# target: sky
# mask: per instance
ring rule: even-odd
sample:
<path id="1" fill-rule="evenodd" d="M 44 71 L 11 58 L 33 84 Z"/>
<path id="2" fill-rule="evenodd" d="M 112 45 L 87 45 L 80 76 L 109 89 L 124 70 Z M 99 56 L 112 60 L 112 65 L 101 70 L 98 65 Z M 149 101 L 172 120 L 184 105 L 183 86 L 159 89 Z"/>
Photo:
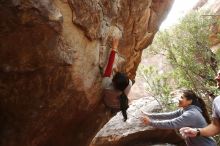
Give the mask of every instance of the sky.
<path id="1" fill-rule="evenodd" d="M 164 21 L 160 27 L 160 31 L 161 30 L 168 28 L 173 25 L 179 22 L 177 21 L 184 16 L 187 12 L 188 11 L 193 8 L 193 6 L 200 0 L 175 0 L 175 1 L 167 17 Z"/>

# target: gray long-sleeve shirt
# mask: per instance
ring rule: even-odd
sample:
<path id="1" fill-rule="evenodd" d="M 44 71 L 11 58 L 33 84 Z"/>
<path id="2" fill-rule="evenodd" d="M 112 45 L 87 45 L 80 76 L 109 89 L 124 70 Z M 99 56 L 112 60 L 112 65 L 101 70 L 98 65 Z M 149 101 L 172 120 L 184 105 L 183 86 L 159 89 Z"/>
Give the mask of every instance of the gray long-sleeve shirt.
<path id="1" fill-rule="evenodd" d="M 218 119 L 220 119 L 220 96 L 219 96 L 215 98 L 213 102 L 213 107 L 212 111 L 213 111 L 212 117 Z"/>
<path id="2" fill-rule="evenodd" d="M 199 107 L 192 105 L 190 105 L 182 110 L 178 110 L 173 112 L 165 113 L 147 114 L 151 120 L 150 125 L 156 128 L 167 129 L 179 129 L 183 127 L 202 128 L 207 126 L 207 122 L 206 121 L 202 115 L 202 111 Z M 205 137 L 200 136 L 192 138 L 187 138 L 186 140 L 187 146 L 217 146 L 216 142 L 215 141 L 212 137 Z"/>

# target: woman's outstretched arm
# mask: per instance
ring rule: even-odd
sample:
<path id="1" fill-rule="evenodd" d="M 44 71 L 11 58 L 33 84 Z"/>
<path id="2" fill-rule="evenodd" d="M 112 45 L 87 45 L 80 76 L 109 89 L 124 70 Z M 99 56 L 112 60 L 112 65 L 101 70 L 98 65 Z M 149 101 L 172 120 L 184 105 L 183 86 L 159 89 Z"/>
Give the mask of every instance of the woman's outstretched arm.
<path id="1" fill-rule="evenodd" d="M 151 118 L 152 119 L 158 119 L 162 120 L 169 119 L 173 119 L 180 116 L 182 113 L 182 111 L 180 110 L 176 110 L 176 111 L 161 113 L 146 113 L 142 111 L 142 113 Z"/>
<path id="2" fill-rule="evenodd" d="M 191 112 L 184 112 L 182 115 L 176 118 L 168 120 L 164 120 L 160 121 L 150 120 L 149 125 L 155 127 L 155 128 L 168 129 L 176 129 L 192 125 L 192 122 L 196 121 L 194 119 L 196 115 Z"/>
<path id="3" fill-rule="evenodd" d="M 148 117 L 147 116 L 142 118 L 142 120 L 145 125 L 149 125 L 155 127 L 155 128 L 166 129 L 176 129 L 189 126 L 193 124 L 192 122 L 196 121 L 193 119 L 197 117 L 194 116 L 196 115 L 191 112 L 185 112 L 180 116 L 178 117 L 173 119 L 157 121 L 158 120 L 151 119 Z"/>

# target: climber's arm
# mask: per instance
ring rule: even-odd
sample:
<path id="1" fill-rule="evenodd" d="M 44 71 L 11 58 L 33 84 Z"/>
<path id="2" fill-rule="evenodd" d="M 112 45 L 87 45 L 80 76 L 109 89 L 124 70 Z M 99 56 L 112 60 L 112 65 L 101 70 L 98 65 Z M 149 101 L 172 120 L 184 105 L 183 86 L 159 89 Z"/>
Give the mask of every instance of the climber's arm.
<path id="1" fill-rule="evenodd" d="M 103 76 L 106 77 L 110 77 L 111 75 L 114 62 L 115 58 L 115 55 L 117 51 L 118 43 L 119 45 L 119 40 L 115 38 L 113 38 L 112 44 L 112 48 L 108 61 L 108 63 Z"/>

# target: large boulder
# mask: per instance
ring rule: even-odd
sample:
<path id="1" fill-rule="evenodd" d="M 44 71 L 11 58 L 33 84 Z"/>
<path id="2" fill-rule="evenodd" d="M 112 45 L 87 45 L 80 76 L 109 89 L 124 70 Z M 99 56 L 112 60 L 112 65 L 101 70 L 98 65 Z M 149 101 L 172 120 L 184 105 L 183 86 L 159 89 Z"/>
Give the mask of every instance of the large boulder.
<path id="1" fill-rule="evenodd" d="M 161 112 L 161 108 L 159 104 L 154 98 L 150 97 L 146 97 L 133 101 L 132 102 L 132 103 L 127 111 L 128 115 L 128 120 L 125 122 L 123 122 L 123 117 L 121 113 L 120 112 L 115 116 L 98 132 L 96 136 L 93 140 L 90 146 L 148 146 L 154 144 L 163 144 L 167 143 L 174 144 L 180 146 L 180 145 L 184 146 L 185 144 L 182 138 L 178 135 L 176 131 L 173 130 L 157 129 L 150 126 L 146 126 L 142 123 L 140 119 L 143 115 L 142 111 L 150 113 L 155 112 Z"/>
<path id="2" fill-rule="evenodd" d="M 106 62 L 110 46 L 109 32 L 112 27 L 117 27 L 122 33 L 124 37 L 120 40 L 119 49 L 119 54 L 126 59 L 125 64 L 125 70 L 131 79 L 134 79 L 136 70 L 141 58 L 142 50 L 150 44 L 161 23 L 166 16 L 174 0 L 74 0 L 0 0 L 0 106 L 0 145 L 5 146 L 77 146 L 87 146 L 100 128 L 108 121 L 109 113 L 102 103 L 100 94 L 102 89 L 101 84 L 102 79 L 99 66 L 104 67 Z M 102 51 L 104 57 L 99 58 Z"/>

